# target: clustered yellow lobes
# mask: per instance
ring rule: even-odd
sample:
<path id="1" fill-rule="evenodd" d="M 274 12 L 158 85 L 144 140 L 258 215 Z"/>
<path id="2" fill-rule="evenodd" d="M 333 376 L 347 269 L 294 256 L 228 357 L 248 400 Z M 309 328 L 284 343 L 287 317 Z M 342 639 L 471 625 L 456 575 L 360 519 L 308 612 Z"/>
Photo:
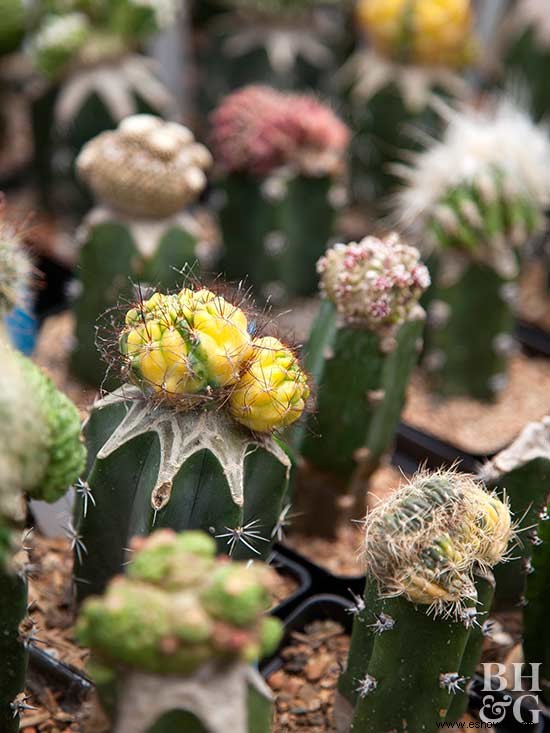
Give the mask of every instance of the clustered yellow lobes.
<path id="1" fill-rule="evenodd" d="M 371 41 L 379 52 L 398 61 L 429 65 L 462 66 L 471 59 L 474 45 L 473 38 L 473 14 L 470 0 L 359 0 L 357 8 L 358 21 L 367 32 Z"/>
<path id="2" fill-rule="evenodd" d="M 126 326 L 120 338 L 120 350 L 127 359 L 132 379 L 161 397 L 185 403 L 201 395 L 215 396 L 216 390 L 228 389 L 219 395 L 229 404 L 230 413 L 236 421 L 254 431 L 269 432 L 285 427 L 299 418 L 303 411 L 309 392 L 306 378 L 292 352 L 275 338 L 251 338 L 247 317 L 241 309 L 220 296 L 206 289 L 198 290 L 184 289 L 178 293 L 169 295 L 157 293 L 138 307 L 129 310 L 125 320 Z"/>

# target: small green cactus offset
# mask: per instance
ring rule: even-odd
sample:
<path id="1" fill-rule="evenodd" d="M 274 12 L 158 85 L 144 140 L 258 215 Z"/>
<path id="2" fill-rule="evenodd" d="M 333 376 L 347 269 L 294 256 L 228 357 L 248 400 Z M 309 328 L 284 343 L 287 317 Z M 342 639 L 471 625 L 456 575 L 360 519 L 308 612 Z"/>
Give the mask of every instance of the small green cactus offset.
<path id="1" fill-rule="evenodd" d="M 269 733 L 271 720 L 271 696 L 260 676 L 250 665 L 274 650 L 280 639 L 282 629 L 279 620 L 263 615 L 270 604 L 268 580 L 269 569 L 261 564 L 246 565 L 215 557 L 216 545 L 213 539 L 199 532 L 175 533 L 166 529 L 132 542 L 133 556 L 125 577 L 113 578 L 102 598 L 88 598 L 82 609 L 76 633 L 81 643 L 92 648 L 91 673 L 96 679 L 100 693 L 108 689 L 106 701 L 119 733 L 141 733 L 176 730 L 166 721 L 177 720 L 184 729 L 199 733 L 221 733 L 229 728 L 237 733 Z"/>
<path id="2" fill-rule="evenodd" d="M 5 733 L 16 733 L 19 729 L 19 713 L 24 707 L 23 693 L 27 662 L 27 639 L 23 629 L 27 614 L 27 587 L 25 571 L 16 555 L 20 545 L 21 527 L 26 515 L 24 496 L 51 502 L 61 497 L 71 484 L 75 482 L 84 466 L 85 450 L 80 440 L 80 420 L 77 410 L 70 402 L 32 362 L 0 342 L 0 445 L 0 596 L 3 600 L 0 606 L 0 657 L 4 666 L 0 684 L 0 729 Z"/>
<path id="3" fill-rule="evenodd" d="M 359 495 L 364 496 L 366 480 L 390 449 L 405 397 L 407 382 L 419 356 L 425 315 L 418 300 L 430 283 L 429 273 L 420 260 L 418 251 L 402 242 L 395 233 L 381 239 L 370 235 L 358 243 L 337 244 L 318 262 L 323 300 L 305 348 L 305 365 L 316 385 L 316 410 L 295 436 L 295 448 L 307 462 L 304 473 L 311 469 L 327 472 L 334 492 L 338 484 L 348 485 L 354 476 L 361 479 L 356 488 Z"/>
<path id="4" fill-rule="evenodd" d="M 507 364 L 513 350 L 514 306 L 521 250 L 531 236 L 540 231 L 544 223 L 543 213 L 550 199 L 550 149 L 545 132 L 535 126 L 525 114 L 505 99 L 482 110 L 448 111 L 449 123 L 443 139 L 419 154 L 410 167 L 401 169 L 405 185 L 399 196 L 397 209 L 403 225 L 431 256 L 434 285 L 430 295 L 425 367 L 430 372 L 435 389 L 444 394 L 464 394 L 480 400 L 491 401 L 506 384 Z"/>
<path id="5" fill-rule="evenodd" d="M 480 642 L 477 625 L 483 623 L 490 608 L 494 586 L 490 571 L 506 554 L 513 532 L 509 509 L 496 495 L 487 493 L 473 477 L 449 471 L 432 474 L 419 474 L 368 514 L 365 525 L 364 555 L 367 568 L 367 584 L 364 598 L 357 605 L 348 665 L 339 682 L 338 717 L 340 731 L 386 731 L 393 730 L 434 731 L 438 722 L 460 718 L 466 703 L 464 689 L 479 660 Z"/>
<path id="6" fill-rule="evenodd" d="M 195 203 L 206 185 L 206 173 L 211 163 L 211 156 L 205 147 L 195 142 L 193 135 L 186 127 L 148 115 L 137 115 L 125 119 L 117 130 L 103 133 L 85 146 L 77 161 L 79 175 L 90 187 L 99 203 L 87 217 L 81 228 L 82 247 L 80 256 L 81 292 L 76 307 L 76 345 L 72 357 L 72 370 L 82 380 L 100 386 L 104 376 L 104 367 L 96 342 L 97 320 L 122 299 L 133 300 L 135 286 L 175 288 L 185 271 L 192 272 L 212 243 L 203 215 L 185 208 Z"/>
<path id="7" fill-rule="evenodd" d="M 208 290 L 185 289 L 169 296 L 159 293 L 128 311 L 119 341 L 124 374 L 129 383 L 95 404 L 86 432 L 91 462 L 86 485 L 96 504 L 79 504 L 76 521 L 85 550 L 76 553 L 76 576 L 85 581 L 78 585 L 80 596 L 102 592 L 108 579 L 120 572 L 131 537 L 149 534 L 154 528 L 199 529 L 215 534 L 219 548 L 238 558 L 266 558 L 284 505 L 290 462 L 276 434 L 300 418 L 309 394 L 306 378 L 291 350 L 277 339 L 254 334 L 254 319 L 235 303 Z"/>
<path id="8" fill-rule="evenodd" d="M 239 280 L 245 277 L 258 295 L 277 303 L 298 295 L 311 295 L 316 289 L 315 263 L 324 252 L 334 234 L 336 208 L 341 204 L 341 181 L 349 131 L 330 109 L 311 96 L 283 93 L 267 87 L 249 86 L 227 96 L 212 115 L 212 144 L 221 172 L 219 187 L 223 199 L 220 217 L 225 247 L 223 269 L 228 278 Z"/>

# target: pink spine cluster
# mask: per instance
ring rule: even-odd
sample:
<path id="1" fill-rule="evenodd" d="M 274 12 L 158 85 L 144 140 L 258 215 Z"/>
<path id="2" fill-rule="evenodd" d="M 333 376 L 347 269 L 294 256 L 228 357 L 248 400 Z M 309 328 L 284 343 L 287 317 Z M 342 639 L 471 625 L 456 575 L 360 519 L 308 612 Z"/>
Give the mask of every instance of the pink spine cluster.
<path id="1" fill-rule="evenodd" d="M 316 154 L 320 155 L 325 169 L 317 173 L 331 173 L 343 159 L 349 140 L 349 130 L 328 106 L 311 96 L 286 93 L 267 87 L 254 85 L 246 87 L 227 96 L 212 116 L 212 143 L 218 160 L 228 172 L 242 171 L 261 176 L 268 175 L 278 168 L 290 164 L 306 169 Z"/>
<path id="2" fill-rule="evenodd" d="M 418 301 L 422 293 L 431 284 L 428 269 L 420 261 L 419 252 L 414 248 L 402 243 L 395 232 L 384 239 L 370 236 L 357 243 L 334 245 L 318 263 L 323 294 L 335 304 L 339 312 L 347 323 L 364 326 L 376 331 L 398 325 L 412 318 L 418 310 Z"/>

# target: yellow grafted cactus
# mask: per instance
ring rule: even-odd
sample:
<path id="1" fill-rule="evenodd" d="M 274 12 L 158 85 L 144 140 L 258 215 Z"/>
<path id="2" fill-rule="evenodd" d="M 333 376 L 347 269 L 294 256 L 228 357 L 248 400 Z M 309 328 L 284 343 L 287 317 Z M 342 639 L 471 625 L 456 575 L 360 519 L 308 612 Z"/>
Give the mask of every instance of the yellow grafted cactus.
<path id="1" fill-rule="evenodd" d="M 471 0 L 359 0 L 357 14 L 359 23 L 366 31 L 372 43 L 380 53 L 399 61 L 430 65 L 461 66 L 468 62 L 471 58 L 474 46 L 472 26 L 473 22 Z"/>
<path id="2" fill-rule="evenodd" d="M 241 309 L 208 290 L 193 291 L 185 288 L 180 293 L 173 295 L 155 294 L 138 308 L 133 308 L 126 314 L 126 327 L 123 332 L 120 343 L 121 352 L 127 357 L 132 373 L 139 382 L 144 382 L 160 394 L 168 396 L 196 395 L 210 388 L 219 388 L 233 385 L 237 382 L 245 364 L 253 353 L 246 316 Z"/>
<path id="3" fill-rule="evenodd" d="M 253 340 L 253 354 L 243 375 L 232 392 L 229 405 L 232 416 L 238 422 L 256 432 L 268 432 L 286 427 L 298 420 L 303 412 L 309 392 L 306 376 L 291 351 L 278 340 L 270 336 Z"/>

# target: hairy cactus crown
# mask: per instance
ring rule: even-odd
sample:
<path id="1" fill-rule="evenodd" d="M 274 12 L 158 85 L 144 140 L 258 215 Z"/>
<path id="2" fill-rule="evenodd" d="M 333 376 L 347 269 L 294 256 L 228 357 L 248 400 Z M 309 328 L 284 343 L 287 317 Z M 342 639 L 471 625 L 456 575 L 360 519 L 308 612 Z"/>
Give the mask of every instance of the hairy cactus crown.
<path id="1" fill-rule="evenodd" d="M 365 527 L 365 556 L 368 570 L 378 581 L 384 595 L 403 595 L 414 603 L 427 605 L 437 614 L 459 615 L 466 602 L 476 599 L 473 573 L 476 567 L 489 568 L 502 561 L 514 533 L 509 508 L 496 495 L 486 493 L 481 484 L 471 476 L 451 471 L 442 471 L 436 474 L 422 473 L 412 478 L 409 484 L 397 490 L 391 497 L 368 514 Z"/>
<path id="2" fill-rule="evenodd" d="M 5 209 L 0 199 L 0 317 L 22 302 L 31 282 L 33 270 L 33 266 L 16 229 L 5 217 Z"/>
<path id="3" fill-rule="evenodd" d="M 215 557 L 215 541 L 200 532 L 188 532 L 178 535 L 170 530 L 160 530 L 146 539 L 137 538 L 131 543 L 134 554 L 127 576 L 115 578 L 109 585 L 104 597 L 88 599 L 83 607 L 77 627 L 77 634 L 80 642 L 92 648 L 96 660 L 108 667 L 123 667 L 167 675 L 189 675 L 201 665 L 212 660 L 252 662 L 273 651 L 281 636 L 280 621 L 263 615 L 270 605 L 269 587 L 271 570 L 259 562 L 252 566 Z"/>
<path id="4" fill-rule="evenodd" d="M 447 110 L 448 124 L 443 139 L 417 155 L 410 167 L 400 166 L 404 187 L 396 199 L 396 211 L 403 226 L 428 246 L 446 246 L 460 249 L 497 267 L 505 254 L 505 245 L 523 245 L 529 235 L 542 226 L 544 210 L 550 202 L 550 144 L 545 130 L 535 125 L 530 118 L 507 99 L 480 110 L 469 108 L 459 111 Z"/>
<path id="5" fill-rule="evenodd" d="M 330 108 L 311 96 L 281 92 L 265 86 L 248 86 L 226 97 L 212 115 L 212 143 L 220 163 L 229 172 L 241 171 L 260 176 L 265 176 L 284 166 L 290 166 L 309 176 L 317 176 L 336 173 L 341 171 L 349 139 L 349 130 Z"/>
<path id="6" fill-rule="evenodd" d="M 61 73 L 84 46 L 91 29 L 89 21 L 85 14 L 80 12 L 73 12 L 60 15 L 50 15 L 46 16 L 37 32 L 31 40 L 30 51 L 35 67 L 47 77 L 54 78 Z"/>
<path id="7" fill-rule="evenodd" d="M 420 261 L 419 251 L 403 243 L 397 234 L 393 233 L 382 239 L 370 235 L 358 243 L 337 244 L 320 259 L 317 266 L 321 279 L 321 293 L 333 302 L 346 323 L 378 332 L 394 329 L 406 321 L 422 316 L 423 312 L 417 301 L 430 283 L 430 277 L 427 269 Z"/>
<path id="8" fill-rule="evenodd" d="M 126 324 L 120 336 L 120 346 L 128 376 L 148 394 L 185 410 L 210 404 L 225 406 L 237 422 L 256 432 L 269 432 L 286 427 L 301 416 L 309 393 L 306 378 L 291 350 L 275 338 L 253 338 L 250 332 L 252 327 L 242 309 L 224 298 L 206 289 L 193 290 L 187 288 L 171 296 L 157 293 L 138 307 L 130 309 L 126 315 Z"/>
<path id="9" fill-rule="evenodd" d="M 163 121 L 151 115 L 136 115 L 127 118 L 121 122 L 117 130 L 102 133 L 85 145 L 77 160 L 79 176 L 92 188 L 95 195 L 109 206 L 129 216 L 142 217 L 165 217 L 175 214 L 188 204 L 196 200 L 206 186 L 206 172 L 211 164 L 211 156 L 206 148 L 196 142 L 190 130 L 176 123 Z"/>
<path id="10" fill-rule="evenodd" d="M 413 63 L 422 65 L 459 67 L 471 60 L 474 48 L 473 33 L 473 13 L 470 0 L 378 0 L 360 0 L 357 7 L 357 15 L 358 21 L 379 53 L 402 63 Z"/>

